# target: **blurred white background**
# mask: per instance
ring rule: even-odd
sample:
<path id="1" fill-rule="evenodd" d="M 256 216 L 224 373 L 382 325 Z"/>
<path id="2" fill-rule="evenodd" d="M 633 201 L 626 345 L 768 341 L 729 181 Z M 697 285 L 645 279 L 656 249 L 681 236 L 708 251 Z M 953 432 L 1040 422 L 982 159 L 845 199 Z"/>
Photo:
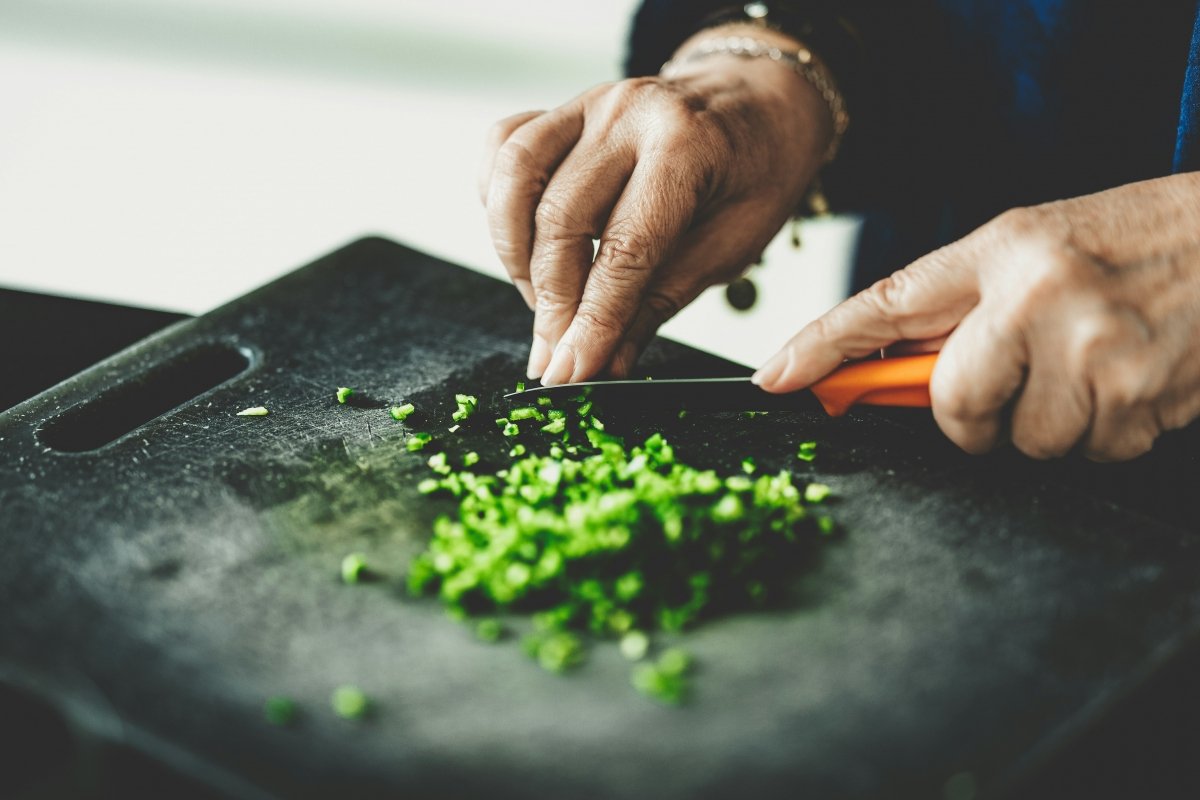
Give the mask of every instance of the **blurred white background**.
<path id="1" fill-rule="evenodd" d="M 490 244 L 474 184 L 483 135 L 492 121 L 520 110 L 553 107 L 593 84 L 618 78 L 634 0 L 594 3 L 542 0 L 431 2 L 402 0 L 0 0 L 0 285 L 201 314 L 366 233 L 378 233 L 475 269 L 503 275 Z M 805 223 L 803 249 L 795 253 L 781 235 L 754 276 L 760 300 L 750 312 L 733 312 L 719 289 L 708 292 L 663 332 L 746 363 L 761 361 L 803 323 L 844 296 L 854 219 Z"/>

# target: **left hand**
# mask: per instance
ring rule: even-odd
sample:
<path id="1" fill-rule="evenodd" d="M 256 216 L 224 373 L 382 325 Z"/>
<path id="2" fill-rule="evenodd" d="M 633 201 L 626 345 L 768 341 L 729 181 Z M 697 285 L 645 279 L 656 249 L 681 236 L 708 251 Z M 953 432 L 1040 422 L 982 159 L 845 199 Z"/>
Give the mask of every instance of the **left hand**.
<path id="1" fill-rule="evenodd" d="M 1140 182 L 1091 195 L 1007 212 L 964 238 L 926 256 L 848 300 L 805 327 L 755 374 L 757 382 L 772 393 L 805 388 L 848 359 L 863 357 L 898 342 L 922 342 L 941 350 L 930 385 L 934 418 L 948 437 L 969 453 L 984 453 L 999 441 L 1011 411 L 1011 438 L 1016 447 L 1033 458 L 1059 457 L 1078 446 L 1092 460 L 1126 460 L 1147 452 L 1161 432 L 1187 425 L 1200 414 L 1200 174 L 1195 172 Z"/>

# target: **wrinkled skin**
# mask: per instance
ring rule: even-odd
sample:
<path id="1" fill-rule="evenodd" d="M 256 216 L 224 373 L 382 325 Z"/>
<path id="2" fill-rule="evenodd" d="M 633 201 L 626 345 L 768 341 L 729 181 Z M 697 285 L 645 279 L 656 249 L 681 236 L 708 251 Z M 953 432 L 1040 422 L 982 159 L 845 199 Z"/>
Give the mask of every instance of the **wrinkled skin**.
<path id="1" fill-rule="evenodd" d="M 583 380 L 601 373 L 625 376 L 659 326 L 711 284 L 730 281 L 755 260 L 799 204 L 832 134 L 829 113 L 816 91 L 790 69 L 766 60 L 717 55 L 688 64 L 672 78 L 637 78 L 598 86 L 550 112 L 525 112 L 498 122 L 489 133 L 479 185 L 496 251 L 536 318 L 527 374 L 547 385 Z M 755 29 L 755 36 L 797 46 L 785 37 Z M 600 240 L 593 259 L 593 240 Z"/>
<path id="2" fill-rule="evenodd" d="M 1145 453 L 1162 432 L 1184 426 L 1200 415 L 1200 173 L 1189 173 L 1131 184 L 1087 196 L 1007 212 L 966 237 L 919 260 L 846 301 L 805 327 L 755 375 L 766 390 L 785 393 L 806 387 L 849 358 L 858 358 L 903 341 L 905 349 L 941 350 L 931 381 L 932 412 L 944 433 L 967 452 L 984 453 L 1007 436 L 1023 452 L 1034 458 L 1057 457 L 1077 448 L 1093 460 L 1126 460 Z"/>

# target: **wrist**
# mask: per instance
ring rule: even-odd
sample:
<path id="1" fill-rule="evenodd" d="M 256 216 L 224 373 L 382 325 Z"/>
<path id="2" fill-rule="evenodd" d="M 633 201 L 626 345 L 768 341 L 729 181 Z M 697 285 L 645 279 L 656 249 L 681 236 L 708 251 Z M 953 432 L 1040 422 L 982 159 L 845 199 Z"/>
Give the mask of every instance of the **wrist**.
<path id="1" fill-rule="evenodd" d="M 825 162 L 832 160 L 849 121 L 842 96 L 827 65 L 802 42 L 783 32 L 748 23 L 728 23 L 700 31 L 684 42 L 663 67 L 660 74 L 669 80 L 695 80 L 699 78 L 721 78 L 742 81 L 748 90 L 762 94 L 779 105 L 779 110 L 792 116 L 806 133 L 805 140 L 819 144 L 818 159 Z"/>

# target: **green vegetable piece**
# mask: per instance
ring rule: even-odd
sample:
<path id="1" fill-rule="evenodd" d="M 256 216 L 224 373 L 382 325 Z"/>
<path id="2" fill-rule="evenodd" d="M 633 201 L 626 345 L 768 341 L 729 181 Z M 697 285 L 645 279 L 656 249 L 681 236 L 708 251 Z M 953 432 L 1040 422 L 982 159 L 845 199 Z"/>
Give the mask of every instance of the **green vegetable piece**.
<path id="1" fill-rule="evenodd" d="M 639 664 L 634 667 L 631 677 L 631 683 L 640 692 L 650 697 L 666 704 L 677 705 L 681 704 L 685 698 L 687 690 L 687 684 L 684 676 L 664 673 L 658 666 L 651 664 Z"/>
<path id="2" fill-rule="evenodd" d="M 678 419 L 682 420 L 683 419 L 687 416 L 687 412 L 684 408 L 678 412 Z"/>
<path id="3" fill-rule="evenodd" d="M 462 462 L 465 467 L 469 467 L 479 463 L 480 457 L 476 451 L 470 451 L 463 456 Z"/>
<path id="4" fill-rule="evenodd" d="M 365 693 L 357 687 L 352 685 L 344 685 L 336 687 L 331 696 L 331 706 L 337 715 L 348 720 L 360 719 L 365 716 L 369 709 L 369 701 Z"/>
<path id="5" fill-rule="evenodd" d="M 662 653 L 657 662 L 657 667 L 663 674 L 681 676 L 689 671 L 692 663 L 691 656 L 680 648 L 670 648 Z"/>
<path id="6" fill-rule="evenodd" d="M 439 480 L 432 478 L 428 478 L 418 482 L 417 489 L 418 493 L 423 494 L 430 494 L 435 492 L 442 488 Z"/>
<path id="7" fill-rule="evenodd" d="M 742 459 L 741 466 L 742 471 L 747 474 L 753 474 L 756 469 L 756 465 L 754 459 L 750 457 Z"/>
<path id="8" fill-rule="evenodd" d="M 458 424 L 456 424 L 451 426 L 446 430 L 450 433 L 454 433 L 458 431 L 462 427 Z"/>
<path id="9" fill-rule="evenodd" d="M 552 404 L 552 398 L 548 396 L 542 395 L 537 398 L 537 404 L 541 406 L 548 406 Z"/>
<path id="10" fill-rule="evenodd" d="M 263 710 L 264 716 L 269 723 L 279 726 L 287 726 L 294 721 L 296 714 L 295 704 L 291 699 L 285 696 L 272 696 L 265 701 Z"/>
<path id="11" fill-rule="evenodd" d="M 406 449 L 411 452 L 415 452 L 423 449 L 433 439 L 430 434 L 422 432 L 418 432 L 412 434 L 406 443 Z"/>
<path id="12" fill-rule="evenodd" d="M 399 406 L 394 406 L 390 408 L 389 413 L 392 419 L 396 421 L 403 421 L 416 410 L 412 403 L 407 403 Z"/>
<path id="13" fill-rule="evenodd" d="M 508 418 L 502 417 L 500 418 L 496 418 L 495 421 L 497 427 L 502 429 L 509 424 Z"/>
<path id="14" fill-rule="evenodd" d="M 524 455 L 526 452 L 526 448 L 524 444 L 519 443 L 509 450 L 509 456 L 515 458 Z"/>
<path id="15" fill-rule="evenodd" d="M 513 422 L 507 422 L 503 428 L 502 434 L 507 437 L 517 436 L 520 432 L 519 426 Z"/>
<path id="16" fill-rule="evenodd" d="M 524 381 L 517 381 L 515 388 L 515 393 L 520 393 L 525 391 L 526 385 Z"/>
<path id="17" fill-rule="evenodd" d="M 619 648 L 622 656 L 631 661 L 638 661 L 644 658 L 648 651 L 650 643 L 649 637 L 643 632 L 639 630 L 632 630 L 621 637 Z"/>
<path id="18" fill-rule="evenodd" d="M 830 535 L 834 533 L 836 529 L 836 523 L 831 517 L 825 516 L 821 516 L 816 519 L 818 530 L 825 535 Z"/>
<path id="19" fill-rule="evenodd" d="M 529 406 L 512 409 L 509 414 L 510 420 L 517 421 L 529 419 L 544 420 L 545 416 L 539 409 L 534 406 Z"/>
<path id="20" fill-rule="evenodd" d="M 346 387 L 338 387 L 336 394 L 337 402 L 340 404 L 345 404 L 350 397 L 355 393 L 353 388 Z"/>
<path id="21" fill-rule="evenodd" d="M 824 484 L 818 483 L 810 483 L 805 487 L 804 498 L 807 503 L 821 503 L 831 495 L 832 491 L 830 487 Z"/>
<path id="22" fill-rule="evenodd" d="M 590 400 L 581 404 L 577 409 L 577 413 L 582 417 L 586 417 L 592 410 L 594 403 Z"/>
<path id="23" fill-rule="evenodd" d="M 268 409 L 262 406 L 257 406 L 244 409 L 244 410 L 237 412 L 236 416 L 253 416 L 257 417 L 261 416 L 265 416 L 269 414 Z"/>
<path id="24" fill-rule="evenodd" d="M 806 462 L 811 462 L 816 459 L 817 441 L 807 441 L 799 444 L 797 458 Z"/>
<path id="25" fill-rule="evenodd" d="M 486 618 L 478 622 L 475 629 L 476 636 L 481 640 L 490 643 L 494 643 L 500 640 L 504 633 L 504 629 L 501 623 L 497 620 L 493 618 Z"/>
<path id="26" fill-rule="evenodd" d="M 344 583 L 349 584 L 357 584 L 367 576 L 368 572 L 368 568 L 366 558 L 362 553 L 355 552 L 349 554 L 344 557 L 341 563 L 341 576 Z"/>
<path id="27" fill-rule="evenodd" d="M 544 432 L 552 434 L 559 434 L 564 432 L 566 428 L 566 419 L 561 417 L 550 421 L 540 429 Z"/>
<path id="28" fill-rule="evenodd" d="M 536 645 L 536 657 L 541 667 L 550 672 L 561 673 L 582 662 L 583 654 L 582 644 L 579 638 L 573 634 L 566 632 L 556 632 L 540 638 Z"/>

